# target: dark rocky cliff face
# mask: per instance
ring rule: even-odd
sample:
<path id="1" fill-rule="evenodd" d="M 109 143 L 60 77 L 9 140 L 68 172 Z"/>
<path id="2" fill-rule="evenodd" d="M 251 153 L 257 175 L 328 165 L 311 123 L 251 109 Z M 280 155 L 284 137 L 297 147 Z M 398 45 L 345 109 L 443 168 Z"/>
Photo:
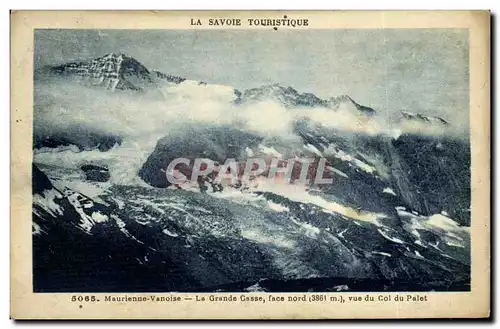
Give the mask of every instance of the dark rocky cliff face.
<path id="1" fill-rule="evenodd" d="M 56 133 L 46 134 L 34 134 L 33 139 L 33 149 L 48 148 L 56 148 L 62 146 L 75 146 L 80 151 L 97 149 L 102 152 L 107 151 L 116 146 L 119 146 L 122 142 L 122 137 L 112 133 L 93 130 L 75 125 L 71 131 L 67 130 L 61 130 Z"/>
<path id="2" fill-rule="evenodd" d="M 216 162 L 222 165 L 228 159 L 232 158 L 236 160 L 241 160 L 246 158 L 245 149 L 248 147 L 255 147 L 262 138 L 256 135 L 233 128 L 229 126 L 205 126 L 186 126 L 184 130 L 179 134 L 169 135 L 159 140 L 154 151 L 143 165 L 139 173 L 139 177 L 152 186 L 157 187 L 168 187 L 170 184 L 167 180 L 165 171 L 170 163 L 177 158 L 186 158 L 190 160 L 192 165 L 195 158 L 206 158 Z M 192 168 L 186 168 L 184 174 L 189 177 Z"/>
<path id="3" fill-rule="evenodd" d="M 444 210 L 454 218 L 458 219 L 461 225 L 470 225 L 470 148 L 467 141 L 463 141 L 458 139 L 427 137 L 412 135 L 403 135 L 392 143 L 388 148 L 394 180 L 400 192 L 408 205 L 423 214 L 439 213 Z"/>

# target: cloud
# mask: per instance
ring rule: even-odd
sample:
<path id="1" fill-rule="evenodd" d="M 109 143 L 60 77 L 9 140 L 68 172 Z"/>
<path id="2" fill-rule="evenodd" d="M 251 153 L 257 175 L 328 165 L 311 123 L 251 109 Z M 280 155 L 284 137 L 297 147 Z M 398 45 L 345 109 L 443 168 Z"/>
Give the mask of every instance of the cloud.
<path id="1" fill-rule="evenodd" d="M 83 86 L 77 81 L 56 78 L 46 80 L 40 79 L 35 82 L 34 126 L 35 134 L 48 135 L 63 131 L 69 131 L 75 127 L 84 127 L 96 132 L 119 135 L 125 139 L 129 138 L 137 140 L 146 138 L 161 137 L 170 131 L 180 129 L 187 124 L 197 124 L 230 125 L 266 136 L 284 136 L 293 134 L 295 122 L 300 119 L 306 119 L 310 124 L 319 125 L 328 129 L 372 135 L 384 135 L 395 136 L 405 132 L 428 135 L 452 134 L 458 136 L 466 133 L 465 126 L 451 124 L 447 126 L 415 121 L 400 121 L 401 117 L 388 116 L 383 111 L 372 117 L 364 116 L 354 109 L 347 107 L 335 111 L 329 108 L 287 108 L 275 101 L 269 100 L 249 105 L 234 105 L 235 94 L 233 87 L 217 85 L 204 85 L 194 81 L 186 81 L 178 85 L 163 86 L 157 91 L 141 93 L 121 91 L 111 92 L 98 87 Z"/>

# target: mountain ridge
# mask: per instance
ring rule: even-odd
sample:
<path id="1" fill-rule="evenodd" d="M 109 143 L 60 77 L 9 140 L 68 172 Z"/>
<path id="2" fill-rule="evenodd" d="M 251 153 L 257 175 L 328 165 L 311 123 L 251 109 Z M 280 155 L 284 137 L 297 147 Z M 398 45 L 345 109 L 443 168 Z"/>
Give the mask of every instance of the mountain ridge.
<path id="1" fill-rule="evenodd" d="M 183 77 L 167 74 L 158 70 L 150 70 L 136 59 L 125 54 L 109 53 L 88 61 L 72 62 L 48 67 L 50 72 L 61 75 L 75 75 L 83 77 L 91 85 L 99 85 L 111 91 L 122 90 L 142 91 L 150 85 L 154 85 L 159 81 L 175 84 L 179 84 L 187 80 Z M 312 93 L 301 93 L 291 86 L 285 87 L 277 83 L 273 83 L 241 91 L 233 87 L 236 98 L 234 103 L 238 105 L 251 103 L 269 99 L 277 100 L 286 107 L 323 107 L 337 110 L 343 106 L 357 113 L 368 116 L 376 115 L 377 111 L 370 107 L 362 105 L 357 102 L 348 95 L 334 96 L 324 100 Z M 400 110 L 401 119 L 408 121 L 416 121 L 434 124 L 450 125 L 449 122 L 438 116 L 428 116 Z M 145 80 L 147 85 L 131 81 L 131 76 Z M 206 82 L 199 81 L 199 85 L 206 85 Z"/>
<path id="2" fill-rule="evenodd" d="M 54 74 L 69 76 L 74 75 L 81 77 L 85 84 L 101 86 L 105 89 L 113 91 L 120 90 L 142 91 L 162 81 L 174 84 L 180 84 L 187 80 L 186 78 L 165 73 L 158 70 L 151 70 L 134 58 L 123 53 L 116 54 L 112 52 L 87 61 L 78 61 L 57 65 L 49 65 L 44 68 Z M 285 87 L 277 83 L 273 83 L 241 91 L 233 87 L 236 98 L 233 103 L 240 105 L 269 99 L 277 100 L 286 107 L 324 107 L 337 110 L 343 105 L 353 111 L 366 116 L 372 116 L 378 114 L 375 109 L 358 103 L 348 95 L 334 96 L 324 100 L 312 93 L 301 93 L 291 86 Z M 408 121 L 417 121 L 431 124 L 450 125 L 449 121 L 437 116 L 431 116 L 413 113 L 406 111 L 400 111 L 401 119 Z M 208 85 L 203 81 L 198 81 L 199 85 Z M 131 81 L 133 77 L 135 81 Z"/>
<path id="3" fill-rule="evenodd" d="M 122 90 L 142 91 L 162 81 L 174 84 L 179 84 L 187 80 L 183 77 L 167 74 L 157 70 L 150 70 L 136 59 L 125 54 L 109 53 L 103 56 L 87 61 L 73 62 L 47 67 L 48 71 L 54 74 L 66 76 L 75 76 L 88 85 L 99 86 L 111 91 Z M 240 105 L 265 100 L 277 100 L 286 107 L 324 107 L 336 110 L 344 103 L 346 107 L 359 113 L 370 116 L 376 114 L 375 109 L 359 104 L 348 95 L 344 95 L 322 99 L 312 93 L 301 93 L 290 86 L 284 87 L 276 83 L 241 91 L 233 87 L 236 98 L 234 103 Z M 198 85 L 206 85 L 206 82 L 200 81 Z"/>

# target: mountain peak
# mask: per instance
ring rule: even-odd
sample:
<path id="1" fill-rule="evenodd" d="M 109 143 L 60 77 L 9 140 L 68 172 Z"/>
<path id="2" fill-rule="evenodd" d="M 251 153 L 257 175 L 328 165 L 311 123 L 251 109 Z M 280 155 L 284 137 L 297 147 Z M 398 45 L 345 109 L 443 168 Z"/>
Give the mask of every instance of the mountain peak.
<path id="1" fill-rule="evenodd" d="M 124 53 L 116 54 L 112 52 L 85 62 L 74 62 L 52 67 L 51 71 L 58 74 L 75 76 L 87 84 L 102 86 L 106 89 L 113 90 L 119 89 L 124 90 L 142 90 L 142 84 L 153 82 L 148 69 L 136 59 L 128 56 Z"/>
<path id="2" fill-rule="evenodd" d="M 440 117 L 434 116 L 427 116 L 420 114 L 411 113 L 411 112 L 402 111 L 401 114 L 402 112 L 403 119 L 410 121 L 416 121 L 429 123 L 434 124 L 449 125 L 449 123 L 445 120 Z"/>
<path id="3" fill-rule="evenodd" d="M 277 101 L 286 107 L 290 108 L 297 107 L 324 107 L 336 109 L 341 102 L 349 102 L 354 105 L 354 110 L 363 112 L 365 114 L 371 114 L 375 112 L 373 109 L 367 108 L 360 105 L 355 102 L 347 95 L 332 98 L 329 100 L 325 100 L 318 97 L 312 93 L 301 93 L 292 87 L 285 87 L 277 83 L 275 83 L 245 90 L 239 97 L 238 103 L 250 103 L 269 100 L 272 101 Z"/>
<path id="4" fill-rule="evenodd" d="M 341 110 L 355 112 L 359 112 L 365 115 L 370 116 L 376 114 L 376 111 L 372 108 L 361 105 L 352 99 L 349 95 L 344 94 L 339 96 L 330 98 L 327 102 L 328 107 L 332 108 L 336 110 Z"/>
<path id="5" fill-rule="evenodd" d="M 238 96 L 237 103 L 251 103 L 268 100 L 277 101 L 288 108 L 299 107 L 324 107 L 336 110 L 342 109 L 356 113 L 370 116 L 376 113 L 374 109 L 361 105 L 356 102 L 348 95 L 342 95 L 325 100 L 318 97 L 312 93 L 301 93 L 292 87 L 284 87 L 280 84 L 274 83 L 255 88 L 247 89 Z"/>

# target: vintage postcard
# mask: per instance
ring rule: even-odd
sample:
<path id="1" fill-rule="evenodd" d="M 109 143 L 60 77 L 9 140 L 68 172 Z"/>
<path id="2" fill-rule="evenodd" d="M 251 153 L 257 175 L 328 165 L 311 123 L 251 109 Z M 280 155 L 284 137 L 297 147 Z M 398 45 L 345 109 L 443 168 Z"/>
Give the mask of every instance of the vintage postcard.
<path id="1" fill-rule="evenodd" d="M 269 11 L 17 11 L 11 13 L 11 173 L 11 317 L 15 319 L 235 319 L 468 318 L 490 317 L 490 13 L 486 11 Z"/>

